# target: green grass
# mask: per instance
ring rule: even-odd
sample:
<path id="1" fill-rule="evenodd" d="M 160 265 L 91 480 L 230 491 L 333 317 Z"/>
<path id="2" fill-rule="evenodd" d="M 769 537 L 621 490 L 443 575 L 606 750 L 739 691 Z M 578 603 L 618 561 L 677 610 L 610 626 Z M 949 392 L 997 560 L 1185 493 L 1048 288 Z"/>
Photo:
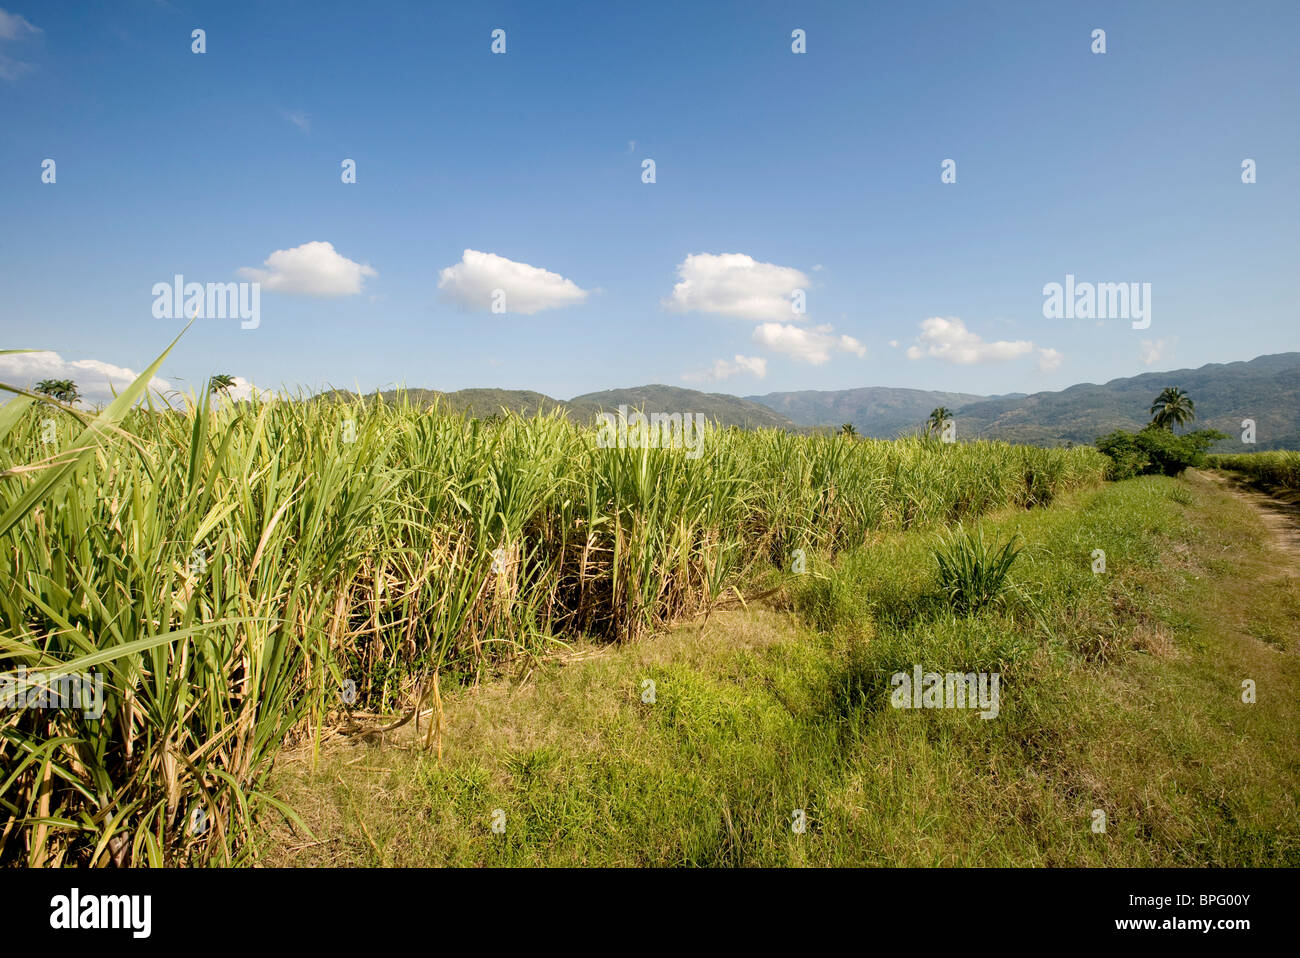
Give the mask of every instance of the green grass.
<path id="1" fill-rule="evenodd" d="M 314 835 L 271 825 L 257 839 L 259 855 L 272 864 L 515 865 L 1300 865 L 1300 764 L 1294 730 L 1300 717 L 1300 668 L 1293 649 L 1258 638 L 1295 635 L 1300 616 L 1300 583 L 1267 546 L 1251 509 L 1204 480 L 1150 477 L 1064 495 L 1048 509 L 998 511 L 977 525 L 991 539 L 1018 539 L 1022 552 L 1009 572 L 1005 600 L 971 615 L 954 614 L 935 575 L 933 530 L 882 530 L 833 559 L 813 555 L 804 575 L 783 574 L 771 607 L 736 609 L 623 646 L 580 644 L 570 654 L 448 696 L 446 752 L 441 763 L 400 736 L 383 747 L 332 745 L 318 758 L 295 751 L 273 780 L 279 796 L 301 810 Z M 933 671 L 998 671 L 1002 679 L 1001 711 L 992 721 L 958 710 L 892 709 L 888 676 L 918 663 Z M 1256 704 L 1240 701 L 1244 678 L 1257 684 Z M 496 808 L 507 815 L 504 835 L 489 828 Z M 1106 551 L 1106 573 L 1092 572 L 1092 552 Z M 1106 813 L 1106 832 L 1093 832 L 1094 809 Z M 805 833 L 790 828 L 797 808 L 807 816 Z M 655 682 L 655 702 L 642 701 L 645 680 Z"/>

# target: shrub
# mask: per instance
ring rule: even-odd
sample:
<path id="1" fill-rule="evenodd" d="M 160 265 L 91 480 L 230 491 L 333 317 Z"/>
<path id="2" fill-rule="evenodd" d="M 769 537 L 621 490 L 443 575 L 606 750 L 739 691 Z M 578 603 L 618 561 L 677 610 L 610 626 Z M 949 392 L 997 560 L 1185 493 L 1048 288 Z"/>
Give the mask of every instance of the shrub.
<path id="1" fill-rule="evenodd" d="M 1126 479 L 1145 473 L 1150 465 L 1150 458 L 1140 444 L 1136 434 L 1119 430 L 1096 440 L 1096 448 L 1108 457 L 1107 478 L 1114 481 Z"/>
<path id="2" fill-rule="evenodd" d="M 1111 460 L 1106 476 L 1114 481 L 1145 474 L 1180 475 L 1186 468 L 1205 465 L 1205 453 L 1209 446 L 1227 436 L 1216 430 L 1198 430 L 1180 435 L 1159 427 L 1149 426 L 1135 433 L 1118 430 L 1096 440 L 1097 449 Z"/>

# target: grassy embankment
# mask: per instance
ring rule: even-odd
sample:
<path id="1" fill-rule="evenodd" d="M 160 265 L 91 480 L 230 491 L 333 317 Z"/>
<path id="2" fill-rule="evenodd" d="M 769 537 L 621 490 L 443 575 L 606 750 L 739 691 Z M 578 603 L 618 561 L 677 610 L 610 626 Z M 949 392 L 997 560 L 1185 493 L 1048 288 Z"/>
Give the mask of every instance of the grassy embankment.
<path id="1" fill-rule="evenodd" d="M 273 828 L 258 842 L 265 861 L 278 864 L 497 865 L 1300 865 L 1300 660 L 1300 578 L 1275 552 L 1250 506 L 1195 474 L 1184 480 L 1151 477 L 1070 493 L 1045 509 L 996 511 L 980 524 L 990 539 L 1018 534 L 1024 551 L 1015 563 L 1005 601 L 967 617 L 955 615 L 935 590 L 934 530 L 882 531 L 830 562 L 815 558 L 806 575 L 760 574 L 777 607 L 737 609 L 624 646 L 580 644 L 572 653 L 447 696 L 445 753 L 441 763 L 400 735 L 386 746 L 326 746 L 314 771 L 306 752 L 282 765 L 273 784 L 314 829 L 315 837 Z M 988 721 L 967 710 L 896 710 L 889 705 L 889 674 L 919 664 L 931 671 L 1000 671 L 1001 712 Z M 1106 572 L 1092 572 L 1094 548 L 1106 551 Z M 807 814 L 807 832 L 792 831 L 794 809 Z M 505 815 L 504 835 L 490 829 L 497 808 Z M 1255 683 L 1256 702 L 1242 702 L 1245 680 Z M 641 701 L 647 678 L 655 683 L 654 704 Z"/>

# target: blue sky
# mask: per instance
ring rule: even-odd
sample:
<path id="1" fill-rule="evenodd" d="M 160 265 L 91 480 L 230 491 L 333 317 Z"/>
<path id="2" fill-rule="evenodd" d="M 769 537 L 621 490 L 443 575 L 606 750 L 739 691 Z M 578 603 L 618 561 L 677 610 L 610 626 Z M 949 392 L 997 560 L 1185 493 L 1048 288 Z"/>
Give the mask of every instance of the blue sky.
<path id="1" fill-rule="evenodd" d="M 0 1 L 0 348 L 35 347 L 57 354 L 0 369 L 6 382 L 71 369 L 87 379 L 144 368 L 183 324 L 152 315 L 154 283 L 261 281 L 260 325 L 201 317 L 163 367 L 164 377 L 186 390 L 223 371 L 263 386 L 529 387 L 555 396 L 654 382 L 739 394 L 881 385 L 991 393 L 1038 390 L 1300 348 L 1296 280 L 1300 246 L 1300 3 L 653 3 L 80 3 Z M 1151 283 L 1151 323 L 1043 317 L 1043 287 L 1070 274 L 1080 282 Z M 806 290 L 806 314 L 782 311 L 794 286 Z M 506 288 L 506 313 L 491 313 L 486 288 Z M 357 183 L 340 182 L 343 159 L 356 160 Z M 491 53 L 493 29 L 506 30 L 506 54 Z M 807 53 L 791 52 L 793 29 L 806 30 Z M 1257 183 L 1242 183 L 1243 159 L 1256 160 Z M 193 28 L 206 31 L 206 53 L 191 52 Z M 56 160 L 56 183 L 41 182 L 43 159 Z M 943 160 L 956 161 L 956 183 L 941 183 Z M 655 160 L 656 183 L 641 182 L 644 159 Z M 1106 53 L 1092 53 L 1095 28 L 1105 29 Z"/>

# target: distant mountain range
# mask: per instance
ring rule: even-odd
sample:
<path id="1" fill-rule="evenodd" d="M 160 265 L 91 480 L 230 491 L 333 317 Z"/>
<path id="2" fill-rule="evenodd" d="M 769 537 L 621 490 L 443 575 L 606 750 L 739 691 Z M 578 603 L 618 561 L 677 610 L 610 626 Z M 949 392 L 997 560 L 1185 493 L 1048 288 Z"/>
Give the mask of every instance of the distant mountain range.
<path id="1" fill-rule="evenodd" d="M 377 394 L 386 401 L 391 401 L 404 394 L 408 401 L 418 406 L 426 406 L 438 403 L 457 412 L 479 417 L 486 417 L 504 410 L 529 416 L 559 409 L 578 421 L 590 422 L 602 411 L 617 412 L 620 405 L 649 412 L 703 413 L 707 419 L 724 424 L 752 428 L 796 429 L 797 425 L 787 417 L 762 404 L 727 394 L 706 393 L 695 390 L 663 385 L 648 385 L 586 394 L 563 401 L 532 391 L 477 388 L 448 392 L 424 389 L 388 390 Z M 350 397 L 356 394 L 335 390 L 323 394 L 323 398 Z"/>
<path id="2" fill-rule="evenodd" d="M 1256 449 L 1300 448 L 1300 351 L 1258 357 L 1254 360 L 1137 375 L 1100 384 L 1082 383 L 1060 391 L 994 396 L 885 387 L 864 387 L 847 390 L 780 392 L 744 397 L 659 385 L 591 392 L 564 402 L 529 390 L 467 389 L 449 393 L 420 389 L 406 389 L 408 400 L 421 406 L 437 401 L 470 415 L 485 416 L 505 409 L 529 415 L 558 408 L 580 421 L 590 421 L 599 411 L 614 411 L 621 405 L 653 411 L 700 413 L 725 425 L 805 430 L 851 423 L 860 435 L 887 438 L 919 430 L 935 407 L 946 406 L 954 412 L 959 438 L 996 438 L 1037 445 L 1086 444 L 1115 429 L 1136 429 L 1148 422 L 1150 401 L 1167 385 L 1184 389 L 1196 403 L 1197 427 L 1216 428 L 1230 435 L 1218 448 L 1240 450 L 1241 421 L 1248 418 L 1256 421 Z M 395 390 L 379 394 L 391 400 Z"/>
<path id="3" fill-rule="evenodd" d="M 1256 422 L 1256 449 L 1300 448 L 1300 352 L 1266 355 L 1247 361 L 1143 374 L 1099 384 L 1079 384 L 1058 392 L 983 397 L 874 387 L 844 391 L 777 393 L 749 398 L 786 413 L 799 425 L 829 425 L 850 421 L 864 436 L 891 437 L 922 425 L 931 409 L 944 404 L 954 411 L 959 438 L 996 438 L 1029 444 L 1088 443 L 1115 429 L 1136 429 L 1148 422 L 1151 400 L 1167 385 L 1184 389 L 1196 403 L 1197 427 L 1220 429 L 1232 438 L 1219 444 L 1220 449 L 1241 449 L 1241 420 L 1250 418 Z"/>
<path id="4" fill-rule="evenodd" d="M 782 392 L 745 397 L 750 401 L 766 406 L 784 415 L 797 425 L 806 427 L 835 426 L 850 422 L 861 435 L 879 438 L 892 438 L 902 433 L 914 431 L 923 425 L 934 408 L 945 406 L 953 410 L 993 398 L 1012 399 L 1016 396 L 990 397 L 973 394 L 886 387 L 861 387 L 847 390 Z"/>
<path id="5" fill-rule="evenodd" d="M 1256 425 L 1256 449 L 1300 449 L 1300 352 L 1265 355 L 1249 361 L 1210 364 L 1194 369 L 1182 369 L 1113 380 L 1103 385 L 1079 384 L 1058 392 L 1044 392 L 1013 400 L 993 397 L 961 408 L 957 413 L 967 425 L 967 435 L 986 435 L 1027 443 L 1044 444 L 1056 441 L 1091 442 L 1098 436 L 1118 428 L 1135 429 L 1149 421 L 1148 408 L 1155 395 L 1166 386 L 1177 386 L 1187 392 L 1196 405 L 1196 428 L 1216 428 L 1230 436 L 1216 447 L 1221 450 L 1242 451 L 1242 420 L 1253 419 Z"/>

